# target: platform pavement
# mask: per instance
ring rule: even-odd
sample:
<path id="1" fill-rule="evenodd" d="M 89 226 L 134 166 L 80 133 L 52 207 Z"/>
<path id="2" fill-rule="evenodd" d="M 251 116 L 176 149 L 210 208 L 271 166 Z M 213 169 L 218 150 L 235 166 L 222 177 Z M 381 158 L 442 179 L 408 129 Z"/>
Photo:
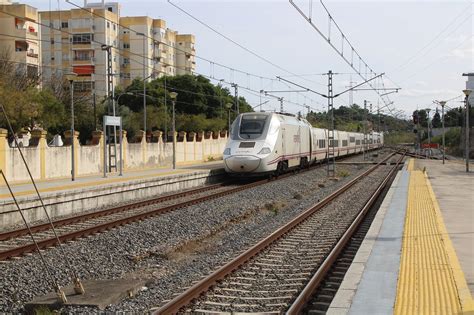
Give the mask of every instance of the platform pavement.
<path id="1" fill-rule="evenodd" d="M 64 178 L 38 181 L 37 179 L 36 184 L 40 193 L 48 193 L 61 192 L 89 187 L 102 186 L 110 184 L 123 183 L 130 181 L 160 177 L 171 175 L 190 173 L 199 170 L 223 169 L 223 161 L 213 161 L 187 165 L 183 166 L 178 166 L 176 170 L 168 167 L 138 170 L 130 170 L 124 171 L 122 176 L 118 176 L 118 172 L 108 173 L 105 179 L 102 174 L 97 174 L 86 176 L 76 177 L 75 181 L 72 181 L 71 178 Z M 37 196 L 31 181 L 27 182 L 17 183 L 11 184 L 12 189 L 16 197 L 31 196 Z M 7 188 L 2 179 L 0 186 L 0 202 L 4 200 L 10 200 L 11 196 Z"/>
<path id="2" fill-rule="evenodd" d="M 473 290 L 474 268 L 474 198 L 473 193 L 474 173 L 466 174 L 463 164 L 447 161 L 444 166 L 441 161 L 411 159 L 394 181 L 366 237 L 326 314 L 474 314 Z"/>

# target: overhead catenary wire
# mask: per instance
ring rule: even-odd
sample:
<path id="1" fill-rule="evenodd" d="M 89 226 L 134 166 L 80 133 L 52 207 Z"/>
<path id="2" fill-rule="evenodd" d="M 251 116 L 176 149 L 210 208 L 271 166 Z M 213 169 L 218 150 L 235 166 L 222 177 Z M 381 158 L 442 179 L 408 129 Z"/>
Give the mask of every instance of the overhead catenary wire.
<path id="1" fill-rule="evenodd" d="M 186 53 L 191 55 L 198 59 L 208 62 L 210 67 L 210 77 L 214 79 L 215 67 L 216 65 L 227 69 L 231 71 L 232 76 L 231 81 L 234 81 L 234 72 L 238 72 L 247 76 L 247 87 L 249 84 L 249 76 L 251 76 L 260 79 L 264 79 L 273 82 L 278 82 L 274 78 L 268 77 L 263 75 L 253 74 L 247 71 L 237 69 L 233 67 L 227 66 L 217 62 L 204 57 L 202 57 L 194 53 L 190 53 L 187 51 L 171 45 L 167 43 L 162 41 L 158 41 L 158 43 L 174 49 L 180 52 Z M 138 31 L 132 28 L 113 21 L 92 11 L 77 4 L 70 0 L 65 1 L 70 4 L 79 9 L 83 10 L 92 14 L 100 18 L 117 25 L 121 28 L 125 29 L 131 32 L 137 33 Z M 156 40 L 152 37 L 142 33 L 146 38 L 156 42 Z M 173 65 L 168 65 L 181 70 L 184 67 L 180 68 Z M 288 73 L 295 75 L 295 74 L 284 69 L 281 69 Z M 307 81 L 317 83 L 317 82 L 310 80 L 304 79 Z M 187 15 L 192 16 L 189 12 L 186 12 Z M 177 7 L 176 5 L 170 2 L 173 6 Z M 149 60 L 153 60 L 153 58 L 146 58 Z M 181 12 L 184 10 L 180 8 Z M 234 43 L 238 45 L 238 43 Z M 133 61 L 137 62 L 136 60 Z"/>
<path id="2" fill-rule="evenodd" d="M 75 34 L 68 31 L 43 23 L 35 21 L 31 21 L 39 25 L 51 29 L 58 32 L 67 34 L 71 36 Z M 131 52 L 127 50 L 116 47 L 112 47 L 119 55 L 123 56 L 125 54 L 119 53 L 123 51 L 131 55 L 134 55 L 142 58 L 143 55 L 136 53 Z M 259 78 L 266 79 L 272 82 L 278 82 L 276 79 L 263 76 L 256 76 Z M 223 81 L 203 74 L 195 71 L 196 74 L 201 75 L 212 80 Z M 19 16 L 8 12 L 0 11 L 6 14 L 18 18 L 22 18 Z M 91 41 L 100 45 L 104 45 L 106 44 L 94 39 L 90 39 Z M 130 59 L 139 64 L 144 65 L 143 62 L 133 59 L 129 56 Z M 185 67 L 181 67 L 174 65 L 168 65 L 178 69 L 182 69 Z M 237 71 L 248 74 L 245 72 L 231 68 L 233 71 Z M 94 13 L 84 8 L 81 8 L 92 14 Z M 144 57 L 146 58 L 144 59 L 153 60 L 153 58 Z M 238 84 L 239 88 L 244 88 L 244 86 Z M 108 20 L 101 16 L 100 17 L 106 20 Z M 302 106 L 301 103 L 297 105 Z M 94 75 L 99 75 L 98 73 Z M 72 2 L 67 2 L 70 3 Z M 237 83 L 232 83 L 235 84 Z"/>
<path id="3" fill-rule="evenodd" d="M 414 61 L 414 60 L 418 58 L 418 55 L 431 45 L 433 43 L 446 31 L 456 22 L 460 20 L 458 19 L 465 14 L 465 13 L 470 11 L 466 10 L 473 5 L 471 4 L 470 4 L 464 8 L 463 9 L 452 21 L 448 23 L 446 27 L 444 28 L 425 45 L 411 56 L 395 68 L 389 72 L 393 72 L 401 69 L 404 68 Z M 458 27 L 466 22 L 464 19 L 458 26 Z M 423 53 L 420 57 L 424 56 L 428 52 Z M 472 15 L 471 13 L 467 18 L 471 17 Z"/>
<path id="4" fill-rule="evenodd" d="M 330 25 L 334 23 L 342 38 L 342 43 L 340 48 L 335 45 L 333 40 L 332 42 L 329 31 L 327 35 L 322 32 L 319 27 L 314 24 L 312 20 L 305 13 L 293 0 L 289 0 L 290 4 L 297 10 L 318 33 L 355 72 L 365 81 L 371 77 L 376 76 L 376 74 L 362 58 L 334 19 L 322 0 L 319 1 L 327 14 Z M 390 100 L 387 95 L 386 97 L 380 96 L 380 94 L 371 83 L 368 83 L 380 97 L 385 104 L 390 104 Z M 345 53 L 344 46 L 346 43 L 350 49 L 350 57 Z"/>

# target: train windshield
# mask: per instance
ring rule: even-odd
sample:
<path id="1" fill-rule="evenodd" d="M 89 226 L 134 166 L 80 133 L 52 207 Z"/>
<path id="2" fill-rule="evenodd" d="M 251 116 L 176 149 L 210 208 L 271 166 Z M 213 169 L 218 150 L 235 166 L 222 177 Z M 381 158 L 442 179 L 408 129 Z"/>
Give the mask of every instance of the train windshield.
<path id="1" fill-rule="evenodd" d="M 256 139 L 262 136 L 264 132 L 266 125 L 267 125 L 268 115 L 253 114 L 251 115 L 242 115 L 241 117 L 240 124 L 234 125 L 232 137 L 233 135 L 235 139 L 238 132 L 238 139 Z"/>

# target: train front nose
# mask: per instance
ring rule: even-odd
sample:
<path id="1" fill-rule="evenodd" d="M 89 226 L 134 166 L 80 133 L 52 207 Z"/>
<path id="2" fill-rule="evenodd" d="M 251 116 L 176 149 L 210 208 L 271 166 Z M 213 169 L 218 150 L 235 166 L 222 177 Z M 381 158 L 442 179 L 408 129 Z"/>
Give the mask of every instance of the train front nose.
<path id="1" fill-rule="evenodd" d="M 231 156 L 224 160 L 226 167 L 232 172 L 237 172 L 235 173 L 244 172 L 252 172 L 256 170 L 260 165 L 261 161 L 261 159 L 254 156 Z"/>

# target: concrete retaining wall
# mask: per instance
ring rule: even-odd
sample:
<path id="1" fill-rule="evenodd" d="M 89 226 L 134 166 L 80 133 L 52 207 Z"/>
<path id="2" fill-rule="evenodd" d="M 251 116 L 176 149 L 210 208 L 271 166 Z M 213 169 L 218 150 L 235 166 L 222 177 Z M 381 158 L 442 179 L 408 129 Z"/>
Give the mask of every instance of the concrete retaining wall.
<path id="1" fill-rule="evenodd" d="M 61 216 L 80 213 L 86 211 L 96 211 L 116 205 L 156 197 L 160 194 L 169 193 L 183 189 L 195 187 L 208 183 L 213 183 L 221 179 L 225 174 L 221 168 L 217 170 L 201 170 L 190 173 L 165 176 L 155 178 L 138 180 L 120 183 L 109 184 L 101 186 L 90 187 L 63 192 L 41 193 L 48 212 L 51 218 L 55 218 Z M 16 209 L 15 204 L 11 201 L 4 201 L 0 203 L 0 232 L 23 222 L 20 215 Z M 41 206 L 35 195 L 34 197 L 19 197 L 18 199 L 20 206 L 23 210 L 28 222 L 47 219 Z"/>
<path id="2" fill-rule="evenodd" d="M 46 131 L 40 130 L 33 130 L 29 146 L 21 149 L 34 178 L 39 180 L 71 177 L 72 160 L 71 153 L 71 132 L 65 132 L 65 147 L 49 147 L 46 142 Z M 153 132 L 153 142 L 147 143 L 142 130 L 140 143 L 128 143 L 125 130 L 123 136 L 123 170 L 153 168 L 171 165 L 172 161 L 172 142 L 164 143 L 161 131 Z M 176 155 L 178 164 L 186 164 L 199 162 L 211 159 L 217 159 L 221 157 L 227 140 L 227 135 L 219 133 L 215 134 L 202 132 L 198 134 L 192 133 L 188 135 L 184 132 L 176 133 Z M 101 131 L 96 131 L 93 136 L 93 145 L 80 146 L 78 139 L 79 133 L 75 132 L 73 139 L 75 150 L 75 176 L 101 174 L 104 167 L 104 143 Z M 0 167 L 10 182 L 17 182 L 28 181 L 29 177 L 17 148 L 10 147 L 6 138 L 8 132 L 4 129 L 0 129 Z M 117 167 L 120 163 L 119 154 L 120 146 L 117 146 Z"/>

